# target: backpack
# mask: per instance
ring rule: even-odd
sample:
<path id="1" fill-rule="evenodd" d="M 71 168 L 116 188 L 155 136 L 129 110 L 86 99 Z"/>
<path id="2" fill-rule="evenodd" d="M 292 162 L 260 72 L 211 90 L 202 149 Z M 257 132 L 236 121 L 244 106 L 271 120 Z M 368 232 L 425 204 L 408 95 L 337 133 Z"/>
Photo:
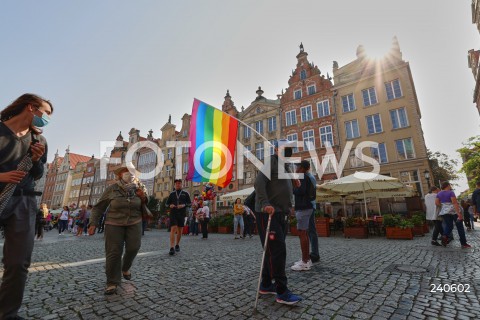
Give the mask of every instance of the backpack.
<path id="1" fill-rule="evenodd" d="M 244 201 L 244 205 L 251 209 L 254 213 L 255 211 L 255 200 L 256 194 L 255 189 Z"/>
<path id="2" fill-rule="evenodd" d="M 316 200 L 316 187 L 312 182 L 309 176 L 305 175 L 304 176 L 306 180 L 306 197 L 310 202 Z"/>

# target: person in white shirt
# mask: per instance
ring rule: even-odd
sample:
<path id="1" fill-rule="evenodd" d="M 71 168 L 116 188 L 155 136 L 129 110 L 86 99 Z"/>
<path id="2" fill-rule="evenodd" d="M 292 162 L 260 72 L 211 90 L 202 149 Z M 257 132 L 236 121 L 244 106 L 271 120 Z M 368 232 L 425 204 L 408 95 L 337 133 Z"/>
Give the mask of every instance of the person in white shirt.
<path id="1" fill-rule="evenodd" d="M 59 235 L 63 235 L 63 233 L 67 228 L 67 226 L 70 215 L 69 207 L 64 205 L 63 210 L 60 214 L 58 221 L 58 229 Z"/>
<path id="2" fill-rule="evenodd" d="M 434 230 L 432 235 L 431 244 L 437 246 L 441 246 L 441 244 L 437 242 L 437 239 L 439 234 L 443 235 L 442 221 L 438 214 L 439 212 L 436 205 L 435 201 L 437 194 L 440 190 L 438 187 L 434 186 L 430 188 L 430 192 L 425 197 L 426 215 L 426 219 L 432 221 L 434 225 Z"/>
<path id="3" fill-rule="evenodd" d="M 208 201 L 199 200 L 199 208 L 197 211 L 197 217 L 199 220 L 201 225 L 202 235 L 202 239 L 207 239 L 208 237 L 208 223 L 210 219 L 210 211 L 208 205 Z"/>

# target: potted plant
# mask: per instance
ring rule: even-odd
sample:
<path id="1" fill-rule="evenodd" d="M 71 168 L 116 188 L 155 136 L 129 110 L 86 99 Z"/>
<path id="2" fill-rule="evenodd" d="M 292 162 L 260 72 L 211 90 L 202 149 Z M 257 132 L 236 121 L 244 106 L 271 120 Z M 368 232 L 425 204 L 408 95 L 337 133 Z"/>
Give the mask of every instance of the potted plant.
<path id="1" fill-rule="evenodd" d="M 233 229 L 233 215 L 231 214 L 226 214 L 222 216 L 219 216 L 218 219 L 218 233 L 228 234 L 232 233 Z"/>
<path id="2" fill-rule="evenodd" d="M 416 236 L 424 236 L 424 220 L 422 216 L 418 214 L 414 214 L 410 220 L 410 221 L 413 225 L 413 235 Z"/>
<path id="3" fill-rule="evenodd" d="M 217 233 L 218 231 L 218 217 L 215 217 L 211 218 L 208 224 L 208 232 L 211 233 Z"/>
<path id="4" fill-rule="evenodd" d="M 324 217 L 324 213 L 318 210 L 315 213 L 315 225 L 318 236 L 323 237 L 329 237 L 330 235 L 330 218 L 326 217 Z"/>
<path id="5" fill-rule="evenodd" d="M 350 217 L 345 220 L 344 235 L 345 238 L 355 238 L 359 239 L 368 237 L 368 231 L 367 226 L 362 218 L 358 218 Z"/>
<path id="6" fill-rule="evenodd" d="M 385 225 L 386 235 L 387 239 L 406 239 L 413 240 L 413 225 L 409 220 L 403 219 L 397 215 L 385 215 L 383 219 L 384 227 Z"/>
<path id="7" fill-rule="evenodd" d="M 294 217 L 293 217 L 289 220 L 290 230 L 290 234 L 293 236 L 298 236 L 299 234 L 298 230 L 297 229 L 297 219 Z"/>

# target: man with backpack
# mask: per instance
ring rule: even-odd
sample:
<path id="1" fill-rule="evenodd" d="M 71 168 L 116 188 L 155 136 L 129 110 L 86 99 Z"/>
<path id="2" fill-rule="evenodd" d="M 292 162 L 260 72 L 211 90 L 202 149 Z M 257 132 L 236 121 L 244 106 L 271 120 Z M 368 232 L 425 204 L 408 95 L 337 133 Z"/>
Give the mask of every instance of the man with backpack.
<path id="1" fill-rule="evenodd" d="M 310 270 L 312 263 L 309 253 L 309 235 L 308 237 L 309 222 L 313 209 L 312 201 L 315 201 L 316 192 L 315 188 L 310 179 L 306 174 L 306 172 L 310 167 L 309 162 L 302 159 L 301 163 L 297 164 L 296 173 L 300 173 L 303 174 L 303 179 L 300 179 L 300 186 L 293 189 L 293 193 L 295 197 L 295 214 L 297 221 L 297 228 L 299 233 L 300 245 L 302 254 L 302 258 L 291 267 L 292 270 L 297 271 L 306 271 Z"/>

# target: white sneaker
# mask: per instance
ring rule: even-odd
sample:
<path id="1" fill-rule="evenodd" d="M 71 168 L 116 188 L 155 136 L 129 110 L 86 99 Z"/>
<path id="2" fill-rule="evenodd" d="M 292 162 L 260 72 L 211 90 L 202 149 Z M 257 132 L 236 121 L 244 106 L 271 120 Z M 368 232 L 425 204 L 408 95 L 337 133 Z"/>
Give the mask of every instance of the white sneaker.
<path id="1" fill-rule="evenodd" d="M 313 262 L 310 260 L 308 260 L 306 264 L 310 267 L 314 266 L 313 265 Z M 294 265 L 302 264 L 304 263 L 302 259 L 299 259 L 301 260 L 295 262 Z"/>
<path id="2" fill-rule="evenodd" d="M 291 268 L 292 270 L 297 271 L 306 271 L 310 270 L 311 266 L 310 267 L 309 262 L 311 263 L 311 261 L 308 262 L 306 263 L 302 261 L 298 264 L 294 264 Z"/>

